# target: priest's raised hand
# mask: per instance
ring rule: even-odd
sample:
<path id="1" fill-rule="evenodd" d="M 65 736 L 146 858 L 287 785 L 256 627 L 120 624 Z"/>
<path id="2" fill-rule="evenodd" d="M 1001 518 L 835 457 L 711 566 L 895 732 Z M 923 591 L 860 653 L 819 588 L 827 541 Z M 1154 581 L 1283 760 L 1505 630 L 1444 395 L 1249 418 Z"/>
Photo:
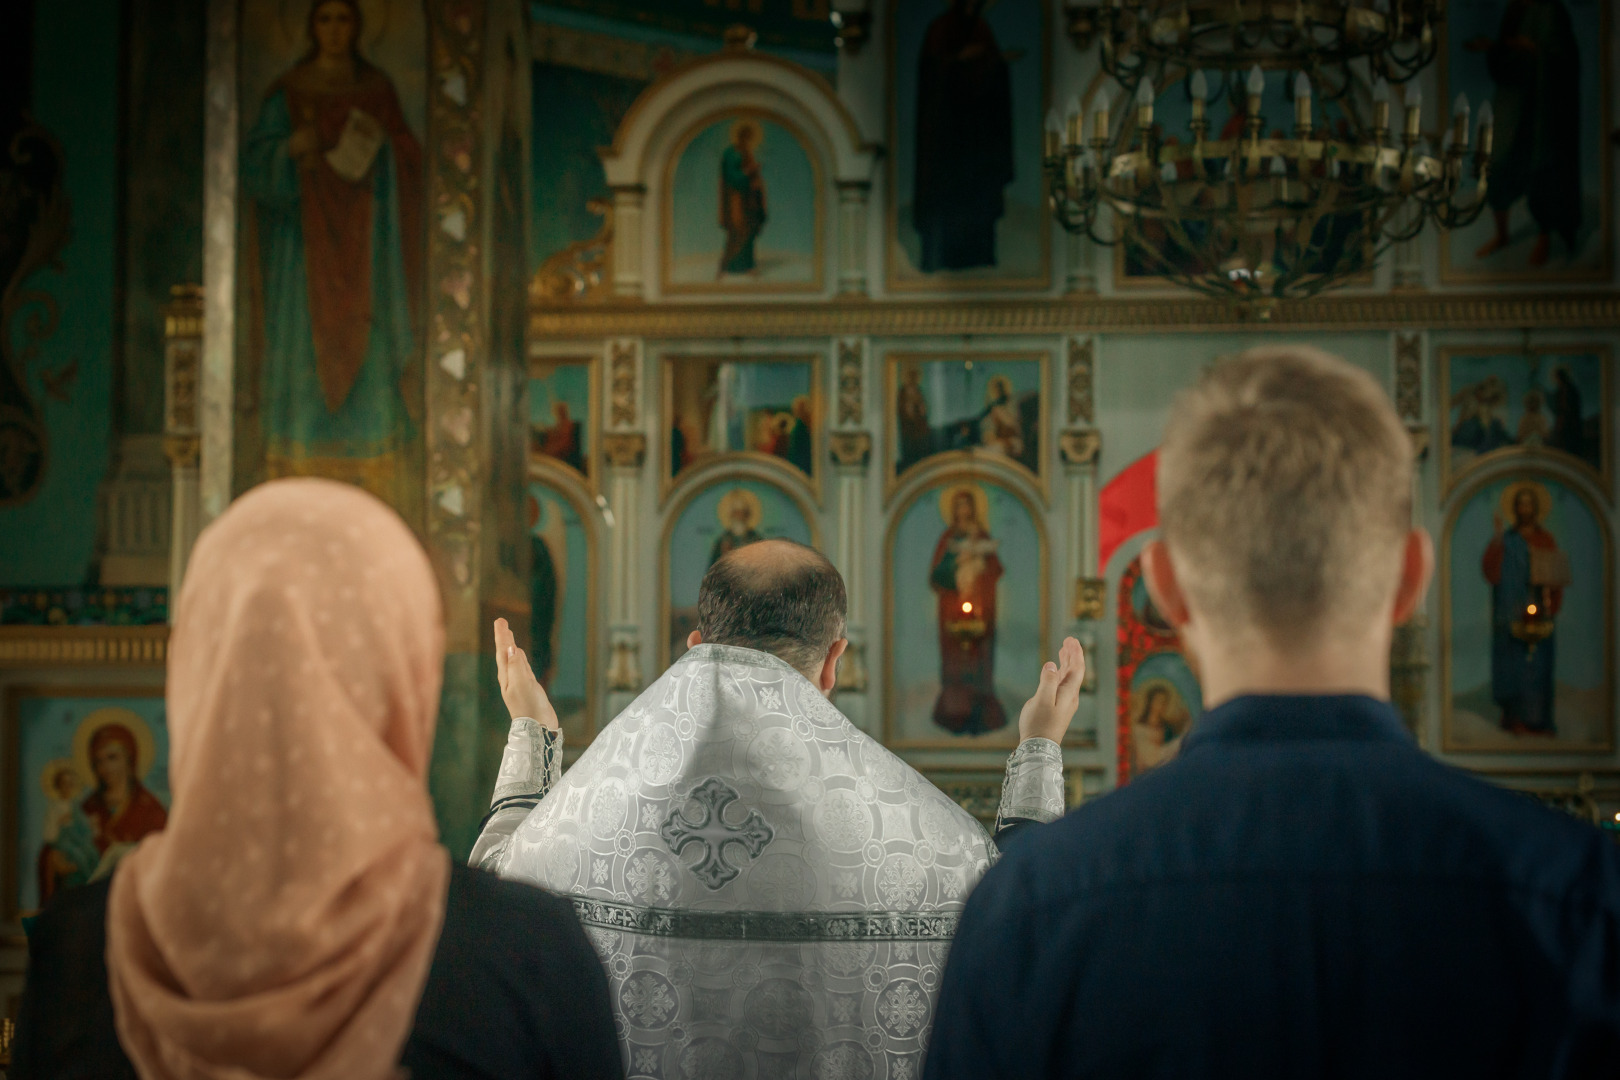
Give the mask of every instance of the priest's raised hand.
<path id="1" fill-rule="evenodd" d="M 493 625 L 497 674 L 502 697 L 512 719 L 489 811 L 470 857 L 470 864 L 494 870 L 512 832 L 560 778 L 563 743 L 559 720 L 547 694 L 532 670 L 525 651 L 518 646 L 507 620 L 497 618 Z"/>
<path id="2" fill-rule="evenodd" d="M 1048 662 L 1043 666 L 1036 692 L 1025 704 L 1020 712 L 1018 728 L 1021 741 L 1040 737 L 1060 744 L 1077 710 L 1079 697 L 1086 670 L 1086 661 L 1083 649 L 1073 636 L 1065 638 L 1060 650 L 1058 662 Z"/>
<path id="3" fill-rule="evenodd" d="M 544 689 L 534 674 L 525 651 L 516 645 L 514 636 L 505 618 L 499 618 L 494 621 L 495 652 L 498 679 L 503 700 L 513 721 L 523 718 L 532 719 L 551 731 L 560 731 L 559 719 Z"/>

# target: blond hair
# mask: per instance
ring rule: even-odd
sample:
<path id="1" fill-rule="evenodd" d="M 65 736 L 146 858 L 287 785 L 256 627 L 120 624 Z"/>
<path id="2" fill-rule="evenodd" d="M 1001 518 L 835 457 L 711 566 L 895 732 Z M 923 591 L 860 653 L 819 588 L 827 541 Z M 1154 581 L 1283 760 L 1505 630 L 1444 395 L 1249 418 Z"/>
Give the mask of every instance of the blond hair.
<path id="1" fill-rule="evenodd" d="M 1158 497 L 1162 532 L 1184 592 L 1221 634 L 1258 634 L 1280 648 L 1310 647 L 1326 636 L 1360 631 L 1382 615 L 1398 580 L 1402 545 L 1411 526 L 1412 454 L 1410 440 L 1386 393 L 1369 374 L 1320 350 L 1303 345 L 1255 348 L 1218 363 L 1178 398 L 1170 414 L 1158 464 Z"/>

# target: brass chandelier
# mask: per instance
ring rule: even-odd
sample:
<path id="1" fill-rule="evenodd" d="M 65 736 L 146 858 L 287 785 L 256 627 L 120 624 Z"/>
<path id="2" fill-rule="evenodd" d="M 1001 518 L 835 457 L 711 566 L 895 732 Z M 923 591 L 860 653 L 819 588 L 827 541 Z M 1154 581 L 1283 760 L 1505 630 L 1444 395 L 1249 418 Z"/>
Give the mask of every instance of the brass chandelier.
<path id="1" fill-rule="evenodd" d="M 1421 91 L 1412 79 L 1434 60 L 1445 0 L 1106 0 L 1093 12 L 1103 72 L 1117 82 L 1125 108 L 1118 121 L 1107 90 L 1097 93 L 1088 119 L 1077 95 L 1064 118 L 1055 109 L 1047 116 L 1044 163 L 1054 215 L 1065 229 L 1107 246 L 1123 244 L 1148 272 L 1266 317 L 1277 300 L 1312 296 L 1364 277 L 1390 245 L 1415 238 L 1429 222 L 1446 229 L 1467 226 L 1484 210 L 1493 128 L 1490 103 L 1482 103 L 1472 139 L 1469 103 L 1459 94 L 1438 151 L 1423 137 Z M 1182 86 L 1191 109 L 1185 137 L 1155 124 L 1156 87 Z M 1293 104 L 1292 129 L 1269 128 L 1262 104 L 1268 71 L 1282 72 Z M 1398 124 L 1392 125 L 1391 83 L 1406 84 Z M 1233 117 L 1212 132 L 1211 105 L 1229 103 Z"/>

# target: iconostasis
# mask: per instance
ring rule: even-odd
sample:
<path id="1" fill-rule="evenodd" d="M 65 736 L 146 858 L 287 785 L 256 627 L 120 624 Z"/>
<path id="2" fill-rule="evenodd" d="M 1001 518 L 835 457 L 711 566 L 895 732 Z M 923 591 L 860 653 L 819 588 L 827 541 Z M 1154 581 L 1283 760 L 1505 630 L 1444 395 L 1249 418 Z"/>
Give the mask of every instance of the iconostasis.
<path id="1" fill-rule="evenodd" d="M 1547 197 L 1509 176 L 1479 226 L 1396 246 L 1343 293 L 1278 312 L 1268 326 L 1172 289 L 1154 271 L 1174 242 L 1155 253 L 1097 247 L 1054 230 L 1042 207 L 1039 120 L 1049 105 L 1078 93 L 1088 114 L 1106 82 L 1036 4 L 994 5 L 983 14 L 1001 57 L 949 89 L 929 48 L 940 5 L 901 0 L 873 11 L 871 42 L 822 66 L 738 34 L 719 50 L 641 69 L 562 20 L 546 25 L 536 84 L 639 76 L 619 101 L 593 96 L 601 155 L 543 162 L 538 186 L 557 192 L 562 174 L 593 203 L 591 228 L 541 250 L 531 322 L 531 477 L 590 508 L 599 527 L 624 533 L 592 584 L 571 549 L 566 597 L 606 615 L 590 631 L 602 652 L 598 723 L 685 648 L 702 571 L 726 550 L 762 537 L 787 536 L 824 549 L 849 581 L 851 647 L 836 694 L 841 709 L 979 812 L 987 812 L 1023 699 L 1064 634 L 1079 636 L 1092 662 L 1080 711 L 1065 745 L 1072 799 L 1111 788 L 1171 759 L 1203 708 L 1195 671 L 1143 587 L 1136 555 L 1153 533 L 1152 458 L 1170 402 L 1213 360 L 1258 343 L 1302 340 L 1345 356 L 1387 385 L 1414 437 L 1416 519 L 1434 535 L 1440 558 L 1435 586 L 1419 618 L 1397 632 L 1391 687 L 1413 736 L 1430 751 L 1520 786 L 1575 793 L 1595 805 L 1620 800 L 1614 735 L 1610 329 L 1591 305 L 1612 289 L 1607 54 L 1578 68 L 1587 96 L 1560 168 L 1577 209 L 1549 216 Z M 1501 19 L 1480 7 L 1459 13 L 1424 92 L 1508 103 L 1474 43 Z M 535 636 L 563 643 L 585 617 L 553 602 L 534 577 Z M 1188 89 L 1180 82 L 1157 89 L 1160 122 L 1185 127 Z M 1571 4 L 1572 17 L 1598 41 L 1612 32 L 1599 5 Z M 1283 115 L 1293 106 L 1279 77 L 1261 95 Z M 599 452 L 597 472 L 564 459 Z"/>
<path id="2" fill-rule="evenodd" d="M 1537 98 L 1494 78 L 1487 56 L 1511 3 L 1450 4 L 1438 60 L 1419 80 L 1426 101 L 1490 100 L 1519 126 L 1499 129 L 1489 211 L 1469 227 L 1393 246 L 1342 291 L 1280 305 L 1266 322 L 1171 286 L 1160 274 L 1187 252 L 1099 247 L 1056 228 L 1044 205 L 1041 126 L 1049 107 L 1077 98 L 1088 116 L 1110 92 L 1095 53 L 1066 34 L 1058 3 L 986 4 L 966 60 L 943 44 L 957 8 L 932 0 L 861 4 L 864 32 L 835 45 L 826 3 L 723 7 L 696 0 L 530 3 L 241 0 L 223 67 L 183 66 L 132 65 L 148 98 L 188 69 L 231 109 L 205 113 L 214 150 L 190 187 L 153 180 L 176 129 L 136 91 L 125 122 L 153 136 L 113 141 L 44 106 L 70 165 L 101 144 L 127 146 L 129 233 L 156 236 L 196 193 L 185 259 L 105 233 L 106 248 L 134 251 L 116 315 L 130 332 L 92 341 L 91 224 L 52 237 L 63 271 L 13 275 L 56 298 L 66 330 L 15 322 L 20 390 L 0 403 L 0 639 L 8 922 L 99 867 L 167 814 L 167 740 L 161 695 L 168 594 L 196 528 L 252 483 L 275 475 L 331 475 L 378 492 L 418 528 L 441 576 L 451 641 L 433 782 L 446 842 L 465 849 L 487 802 L 506 728 L 486 651 L 489 620 L 513 619 L 560 713 L 570 759 L 686 646 L 703 572 L 728 550 L 778 536 L 820 548 L 845 575 L 851 608 L 835 703 L 982 819 L 992 818 L 1021 705 L 1066 634 L 1087 646 L 1088 678 L 1064 751 L 1071 804 L 1172 760 L 1203 709 L 1196 671 L 1142 585 L 1138 555 L 1154 532 L 1154 454 L 1173 397 L 1218 358 L 1257 344 L 1304 341 L 1344 356 L 1386 385 L 1413 437 L 1415 519 L 1436 539 L 1437 581 L 1391 653 L 1392 696 L 1425 750 L 1593 817 L 1620 811 L 1614 644 L 1614 357 L 1620 314 L 1612 251 L 1611 14 L 1598 0 L 1557 0 L 1569 19 L 1538 31 L 1564 73 Z M 308 67 L 324 49 L 359 72 L 348 98 L 323 96 Z M 1156 88 L 1155 116 L 1172 135 L 1191 115 L 1187 79 Z M 1280 76 L 1264 81 L 1261 108 L 1285 118 L 1292 106 Z M 1208 105 L 1214 130 L 1236 116 L 1220 99 Z M 172 300 L 151 285 L 203 281 Z M 312 206 L 350 228 L 313 228 Z M 108 798 L 142 811 L 109 818 Z"/>

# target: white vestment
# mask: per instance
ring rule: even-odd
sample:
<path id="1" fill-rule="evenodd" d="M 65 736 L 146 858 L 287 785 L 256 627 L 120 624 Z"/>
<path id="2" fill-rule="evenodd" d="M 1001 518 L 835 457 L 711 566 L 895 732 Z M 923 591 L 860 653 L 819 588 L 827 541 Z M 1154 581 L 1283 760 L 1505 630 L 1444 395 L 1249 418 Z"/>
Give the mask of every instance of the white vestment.
<path id="1" fill-rule="evenodd" d="M 819 1080 L 916 1080 L 947 948 L 967 894 L 995 857 L 994 845 L 978 822 L 896 756 L 853 726 L 809 681 L 776 656 L 748 649 L 702 644 L 690 650 L 617 717 L 541 801 L 528 810 L 520 789 L 555 769 L 552 740 L 515 722 L 492 816 L 475 850 L 475 863 L 570 896 L 606 967 L 629 1077 L 679 1080 L 807 1077 Z M 1048 820 L 1062 813 L 1061 755 L 1048 740 L 1029 740 L 1015 753 L 1004 790 L 1003 815 Z"/>

